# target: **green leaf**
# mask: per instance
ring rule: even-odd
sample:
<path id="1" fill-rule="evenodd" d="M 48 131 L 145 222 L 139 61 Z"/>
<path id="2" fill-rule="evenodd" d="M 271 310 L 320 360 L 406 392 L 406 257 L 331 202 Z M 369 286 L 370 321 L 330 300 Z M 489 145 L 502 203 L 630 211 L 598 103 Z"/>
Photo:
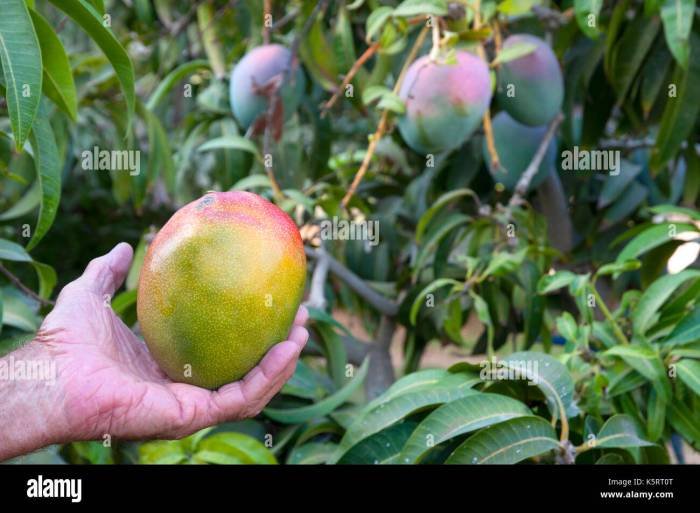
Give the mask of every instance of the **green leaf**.
<path id="1" fill-rule="evenodd" d="M 264 188 L 268 189 L 272 186 L 269 177 L 264 174 L 252 174 L 241 179 L 234 184 L 231 188 L 231 190 L 247 190 L 255 188 Z"/>
<path id="2" fill-rule="evenodd" d="M 15 219 L 23 216 L 34 210 L 41 200 L 41 189 L 39 180 L 35 180 L 25 194 L 20 199 L 4 212 L 0 216 L 0 221 Z"/>
<path id="3" fill-rule="evenodd" d="M 622 104 L 643 62 L 653 43 L 659 28 L 660 23 L 657 17 L 646 18 L 637 16 L 627 27 L 623 35 L 614 47 L 609 79 L 617 94 L 617 103 Z"/>
<path id="4" fill-rule="evenodd" d="M 252 153 L 258 160 L 262 161 L 262 157 L 257 147 L 253 141 L 242 136 L 234 135 L 229 135 L 210 140 L 201 145 L 198 149 L 198 151 L 207 151 L 217 149 L 235 149 Z"/>
<path id="5" fill-rule="evenodd" d="M 396 114 L 400 115 L 404 114 L 405 110 L 405 103 L 396 93 L 390 92 L 381 96 L 379 103 L 377 104 L 377 108 L 384 110 L 388 110 Z"/>
<path id="6" fill-rule="evenodd" d="M 415 325 L 418 313 L 426 300 L 427 296 L 433 292 L 445 286 L 451 285 L 453 290 L 463 285 L 462 283 L 456 280 L 447 278 L 441 278 L 434 281 L 421 290 L 415 298 L 411 308 L 409 317 L 412 325 Z"/>
<path id="7" fill-rule="evenodd" d="M 401 17 L 411 17 L 421 15 L 426 15 L 445 16 L 448 12 L 447 0 L 403 0 L 394 10 L 394 16 Z"/>
<path id="8" fill-rule="evenodd" d="M 643 170 L 642 166 L 631 162 L 623 158 L 620 163 L 620 171 L 618 175 L 614 176 L 610 176 L 605 180 L 598 199 L 597 208 L 602 209 L 612 204 L 615 200 L 619 198 L 623 192 L 628 186 L 639 174 Z"/>
<path id="9" fill-rule="evenodd" d="M 24 297 L 17 289 L 10 287 L 6 287 L 2 289 L 3 299 L 3 313 L 2 324 L 11 326 L 26 332 L 35 332 L 39 328 L 40 322 L 37 316 L 27 304 Z"/>
<path id="10" fill-rule="evenodd" d="M 333 327 L 327 324 L 317 323 L 315 328 L 321 336 L 323 341 L 325 355 L 330 374 L 337 388 L 341 388 L 346 379 L 345 375 L 347 362 L 347 352 L 343 343 L 340 337 Z"/>
<path id="11" fill-rule="evenodd" d="M 372 10 L 372 11 L 367 18 L 366 23 L 366 41 L 369 43 L 375 35 L 381 31 L 384 25 L 391 17 L 393 15 L 394 9 L 387 6 L 381 6 Z"/>
<path id="12" fill-rule="evenodd" d="M 295 372 L 279 393 L 311 400 L 318 401 L 331 392 L 332 386 L 330 380 L 321 376 L 318 372 L 313 369 L 301 360 L 299 360 L 296 365 Z"/>
<path id="13" fill-rule="evenodd" d="M 618 275 L 624 272 L 632 271 L 637 270 L 641 267 L 641 262 L 635 259 L 631 259 L 621 262 L 616 262 L 604 265 L 599 268 L 595 275 L 598 276 L 610 275 L 613 274 Z"/>
<path id="14" fill-rule="evenodd" d="M 428 415 L 419 425 L 405 444 L 399 459 L 398 463 L 418 463 L 421 459 L 432 447 L 456 437 L 482 428 L 518 417 L 531 415 L 529 408 L 519 401 L 505 396 L 494 394 L 473 394 L 447 403 L 439 407 Z"/>
<path id="15" fill-rule="evenodd" d="M 207 437 L 197 444 L 197 451 L 194 456 L 195 459 L 203 462 L 219 464 L 277 464 L 276 459 L 271 451 L 267 449 L 263 443 L 248 435 L 236 432 L 220 432 Z"/>
<path id="16" fill-rule="evenodd" d="M 689 64 L 686 70 L 677 65 L 670 82 L 675 85 L 675 96 L 668 98 L 661 120 L 655 146 L 652 152 L 651 168 L 656 170 L 660 169 L 671 159 L 676 155 L 682 144 L 692 132 L 700 109 L 700 104 L 697 100 L 700 95 L 700 36 L 692 32 L 690 39 L 691 45 Z"/>
<path id="17" fill-rule="evenodd" d="M 3 0 L 0 22 L 0 57 L 6 88 L 6 103 L 17 150 L 21 151 L 30 132 L 39 108 L 42 86 L 42 61 L 39 43 L 27 6 L 23 0 Z"/>
<path id="18" fill-rule="evenodd" d="M 536 49 L 536 45 L 529 43 L 518 43 L 500 51 L 491 63 L 492 66 L 496 66 L 505 63 L 521 58 L 531 53 Z"/>
<path id="19" fill-rule="evenodd" d="M 370 409 L 365 409 L 348 428 L 338 447 L 335 457 L 335 462 L 339 458 L 353 446 L 360 441 L 413 413 L 478 392 L 470 388 L 475 384 L 475 380 L 469 376 L 460 373 L 448 375 L 437 384 L 429 388 L 411 392 L 404 393 L 396 397 L 378 402 Z"/>
<path id="20" fill-rule="evenodd" d="M 469 196 L 478 201 L 478 196 L 470 189 L 463 188 L 449 191 L 439 197 L 424 213 L 420 218 L 416 227 L 415 238 L 416 242 L 420 243 L 427 227 L 428 227 L 429 223 L 442 208 L 453 201 L 465 196 Z"/>
<path id="21" fill-rule="evenodd" d="M 344 454 L 342 458 L 338 461 L 338 464 L 395 464 L 399 462 L 399 458 L 402 448 L 413 431 L 416 427 L 417 423 L 409 421 L 405 421 L 396 424 L 376 433 L 361 441 Z"/>
<path id="22" fill-rule="evenodd" d="M 406 375 L 399 379 L 378 397 L 369 402 L 363 410 L 369 411 L 381 404 L 389 401 L 401 395 L 411 392 L 415 392 L 432 388 L 445 378 L 451 373 L 443 369 L 425 369 Z"/>
<path id="23" fill-rule="evenodd" d="M 675 363 L 678 377 L 697 395 L 700 396 L 700 361 L 689 359 L 683 359 Z"/>
<path id="24" fill-rule="evenodd" d="M 565 271 L 558 271 L 551 275 L 543 275 L 538 282 L 537 289 L 538 294 L 546 294 L 570 285 L 576 278 L 575 274 L 569 271 L 563 270 Z"/>
<path id="25" fill-rule="evenodd" d="M 544 418 L 532 416 L 526 416 L 517 418 L 485 428 L 466 440 L 446 460 L 446 464 L 514 464 L 532 457 L 540 455 L 558 448 L 559 446 L 554 429 Z"/>
<path id="26" fill-rule="evenodd" d="M 640 447 L 650 446 L 654 444 L 643 439 L 638 430 L 637 426 L 634 421 L 630 416 L 623 414 L 618 414 L 611 417 L 606 421 L 597 435 L 592 441 L 595 448 L 617 448 Z"/>
<path id="27" fill-rule="evenodd" d="M 127 130 L 134 115 L 135 109 L 135 80 L 133 64 L 128 54 L 110 30 L 106 28 L 100 15 L 87 0 L 48 0 L 63 11 L 77 23 L 92 39 L 100 48 L 110 62 L 116 74 L 126 101 L 128 121 Z"/>
<path id="28" fill-rule="evenodd" d="M 660 13 L 663 24 L 665 37 L 668 46 L 675 59 L 681 67 L 687 68 L 688 64 L 690 51 L 689 38 L 693 21 L 696 0 L 664 0 L 662 4 Z"/>
<path id="29" fill-rule="evenodd" d="M 193 74 L 198 70 L 203 69 L 211 69 L 209 62 L 202 59 L 197 59 L 180 65 L 167 74 L 163 79 L 159 81 L 159 84 L 146 103 L 146 108 L 153 111 L 160 105 L 172 88 L 185 78 Z"/>
<path id="30" fill-rule="evenodd" d="M 176 464 L 181 463 L 187 459 L 187 455 L 179 441 L 152 441 L 141 444 L 139 448 L 139 463 L 144 464 Z"/>
<path id="31" fill-rule="evenodd" d="M 212 3 L 207 2 L 198 4 L 196 10 L 198 28 L 204 50 L 215 76 L 221 79 L 225 76 L 226 67 L 224 58 L 223 41 L 223 34 L 220 33 L 218 20 L 219 16 Z"/>
<path id="32" fill-rule="evenodd" d="M 654 442 L 660 439 L 663 434 L 664 428 L 666 421 L 666 401 L 662 395 L 658 394 L 654 387 L 650 391 L 647 403 L 647 436 L 650 441 Z"/>
<path id="33" fill-rule="evenodd" d="M 688 269 L 676 274 L 666 275 L 653 282 L 644 292 L 639 301 L 636 308 L 632 313 L 632 321 L 635 333 L 642 335 L 650 328 L 657 318 L 657 313 L 659 309 L 668 298 L 682 285 L 689 280 L 700 278 L 700 270 L 694 270 Z"/>
<path id="34" fill-rule="evenodd" d="M 556 320 L 556 324 L 557 330 L 561 336 L 571 343 L 577 343 L 578 339 L 578 327 L 575 319 L 570 313 L 565 311 Z"/>
<path id="35" fill-rule="evenodd" d="M 133 289 L 131 290 L 127 290 L 121 293 L 117 294 L 111 302 L 111 306 L 115 313 L 121 317 L 128 308 L 136 304 L 137 298 L 137 290 Z"/>
<path id="36" fill-rule="evenodd" d="M 290 465 L 315 465 L 325 463 L 336 450 L 336 444 L 328 442 L 311 442 L 293 449 L 290 454 L 286 463 Z"/>
<path id="37" fill-rule="evenodd" d="M 652 226 L 644 230 L 634 237 L 623 249 L 618 255 L 615 263 L 619 263 L 634 259 L 663 244 L 672 240 L 675 234 L 685 231 L 696 231 L 694 225 L 686 223 L 660 223 Z"/>
<path id="38" fill-rule="evenodd" d="M 693 310 L 684 317 L 662 343 L 662 344 L 671 346 L 688 344 L 700 340 L 700 306 L 695 306 Z"/>
<path id="39" fill-rule="evenodd" d="M 39 115 L 35 120 L 33 128 L 29 138 L 34 154 L 34 158 L 41 190 L 41 199 L 37 223 L 31 238 L 26 247 L 27 251 L 31 251 L 42 239 L 51 227 L 56 216 L 60 200 L 61 190 L 61 162 L 52 126 L 49 121 L 46 105 L 42 103 L 39 109 Z"/>
<path id="40" fill-rule="evenodd" d="M 75 121 L 77 117 L 77 95 L 71 67 L 63 45 L 51 26 L 37 11 L 29 10 L 36 31 L 41 51 L 43 66 L 43 89 L 45 94 Z"/>
<path id="41" fill-rule="evenodd" d="M 35 261 L 31 261 L 34 267 L 39 281 L 39 296 L 45 299 L 49 298 L 57 282 L 57 276 L 56 272 L 52 266 Z"/>
<path id="42" fill-rule="evenodd" d="M 574 11 L 576 20 L 582 32 L 590 38 L 597 38 L 600 32 L 600 25 L 599 14 L 604 0 L 574 0 Z"/>
<path id="43" fill-rule="evenodd" d="M 608 350 L 603 354 L 608 355 L 617 356 L 647 379 L 652 382 L 657 391 L 662 397 L 666 401 L 670 400 L 671 392 L 664 365 L 658 353 L 653 349 L 635 345 L 619 345 Z"/>
<path id="44" fill-rule="evenodd" d="M 0 239 L 0 260 L 5 260 L 21 262 L 31 262 L 31 257 L 22 246 L 6 239 Z"/>
<path id="45" fill-rule="evenodd" d="M 680 401 L 673 401 L 668 406 L 668 420 L 672 427 L 676 431 L 689 443 L 697 450 L 700 450 L 700 416 L 697 411 L 692 410 Z"/>
<path id="46" fill-rule="evenodd" d="M 522 16 L 530 13 L 532 7 L 540 3 L 540 0 L 503 0 L 497 4 L 497 10 L 507 16 Z"/>
<path id="47" fill-rule="evenodd" d="M 365 360 L 351 381 L 337 392 L 314 404 L 290 409 L 266 408 L 263 412 L 267 417 L 278 422 L 289 424 L 299 423 L 328 414 L 343 403 L 355 392 L 365 379 L 367 373 L 369 360 Z"/>
<path id="48" fill-rule="evenodd" d="M 549 355 L 535 352 L 516 352 L 503 359 L 499 363 L 515 371 L 518 379 L 527 379 L 540 389 L 545 396 L 548 408 L 554 418 L 562 418 L 562 416 L 573 416 L 577 410 L 573 402 L 574 382 L 567 368 L 557 359 Z"/>

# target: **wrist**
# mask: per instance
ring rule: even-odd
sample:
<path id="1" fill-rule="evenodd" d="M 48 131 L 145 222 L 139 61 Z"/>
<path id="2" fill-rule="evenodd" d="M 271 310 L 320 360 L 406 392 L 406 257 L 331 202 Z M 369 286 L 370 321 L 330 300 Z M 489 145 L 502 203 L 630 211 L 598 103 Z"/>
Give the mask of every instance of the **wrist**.
<path id="1" fill-rule="evenodd" d="M 36 450 L 47 445 L 62 441 L 63 436 L 62 419 L 58 413 L 62 403 L 59 387 L 57 360 L 48 345 L 33 340 L 22 347 L 0 358 L 0 435 L 0 461 Z"/>

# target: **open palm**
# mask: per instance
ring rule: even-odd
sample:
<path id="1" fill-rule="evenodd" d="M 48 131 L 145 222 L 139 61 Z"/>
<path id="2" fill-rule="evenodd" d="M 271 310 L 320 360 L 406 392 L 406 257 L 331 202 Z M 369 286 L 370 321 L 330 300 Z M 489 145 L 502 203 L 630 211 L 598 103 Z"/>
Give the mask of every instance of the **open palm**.
<path id="1" fill-rule="evenodd" d="M 298 312 L 288 340 L 275 345 L 255 368 L 242 380 L 212 391 L 186 384 L 172 382 L 159 368 L 150 355 L 146 346 L 113 312 L 108 301 L 124 280 L 132 260 L 132 249 L 127 243 L 118 244 L 110 253 L 92 261 L 82 276 L 61 290 L 54 310 L 45 318 L 36 340 L 49 351 L 56 362 L 58 379 L 53 422 L 61 423 L 67 440 L 99 439 L 109 437 L 132 439 L 141 438 L 179 438 L 207 426 L 225 421 L 253 416 L 260 412 L 294 372 L 297 359 L 308 338 L 308 333 L 303 325 L 308 315 L 303 307 Z"/>

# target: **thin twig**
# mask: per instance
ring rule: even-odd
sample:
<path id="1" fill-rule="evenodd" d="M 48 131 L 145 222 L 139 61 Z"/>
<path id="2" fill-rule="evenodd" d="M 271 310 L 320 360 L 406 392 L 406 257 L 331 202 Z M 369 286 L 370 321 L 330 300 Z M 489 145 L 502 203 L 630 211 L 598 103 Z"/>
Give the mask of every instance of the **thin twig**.
<path id="1" fill-rule="evenodd" d="M 272 0 L 264 0 L 263 15 L 263 27 L 262 32 L 263 44 L 267 45 L 270 44 L 270 34 L 271 30 L 267 23 L 267 18 L 272 15 Z"/>
<path id="2" fill-rule="evenodd" d="M 361 278 L 348 269 L 341 263 L 326 252 L 325 257 L 328 262 L 328 267 L 330 271 L 345 283 L 356 293 L 364 299 L 377 310 L 383 314 L 389 316 L 396 316 L 399 308 L 398 305 L 373 289 Z M 319 250 L 305 246 L 306 255 L 310 258 L 317 259 L 325 253 L 319 253 Z"/>
<path id="3" fill-rule="evenodd" d="M 36 300 L 43 305 L 47 305 L 54 306 L 55 302 L 48 299 L 43 298 L 37 294 L 32 290 L 26 286 L 13 274 L 6 268 L 0 263 L 0 272 L 4 275 L 18 288 L 27 295 L 31 297 Z"/>
<path id="4" fill-rule="evenodd" d="M 509 210 L 520 204 L 526 194 L 532 180 L 536 174 L 543 159 L 547 151 L 549 144 L 557 129 L 563 119 L 563 115 L 560 112 L 551 122 L 536 152 L 527 168 L 518 181 L 513 194 L 510 199 L 508 206 Z"/>
<path id="5" fill-rule="evenodd" d="M 379 47 L 379 42 L 375 42 L 365 50 L 361 56 L 357 59 L 344 78 L 342 82 L 333 95 L 323 106 L 321 110 L 321 116 L 325 116 L 327 111 L 335 104 L 347 86 L 351 81 L 367 60 L 375 54 Z"/>
<path id="6" fill-rule="evenodd" d="M 291 64 L 296 57 L 302 39 L 309 31 L 318 14 L 326 7 L 328 0 L 319 0 L 309 16 L 305 21 L 300 32 L 297 33 L 291 45 L 290 50 L 291 53 L 290 58 L 290 67 L 291 69 Z"/>
<path id="7" fill-rule="evenodd" d="M 350 187 L 341 202 L 342 208 L 347 208 L 348 204 L 367 171 L 379 141 L 383 136 L 388 127 L 389 110 L 385 109 L 382 113 L 377 129 L 371 137 L 370 142 L 362 163 L 356 174 Z M 394 94 L 398 94 L 408 69 L 414 60 L 426 37 L 429 28 L 425 25 L 419 34 L 403 66 L 393 90 Z"/>

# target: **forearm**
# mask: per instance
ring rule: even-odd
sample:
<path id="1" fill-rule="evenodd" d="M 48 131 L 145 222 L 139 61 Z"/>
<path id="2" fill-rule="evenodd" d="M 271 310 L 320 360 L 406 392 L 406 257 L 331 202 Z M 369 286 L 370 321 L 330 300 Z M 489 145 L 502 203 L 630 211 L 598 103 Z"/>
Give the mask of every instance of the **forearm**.
<path id="1" fill-rule="evenodd" d="M 56 362 L 45 345 L 33 341 L 0 359 L 0 461 L 32 451 L 59 441 L 61 437 L 60 417 L 54 415 L 61 399 L 58 387 Z"/>

